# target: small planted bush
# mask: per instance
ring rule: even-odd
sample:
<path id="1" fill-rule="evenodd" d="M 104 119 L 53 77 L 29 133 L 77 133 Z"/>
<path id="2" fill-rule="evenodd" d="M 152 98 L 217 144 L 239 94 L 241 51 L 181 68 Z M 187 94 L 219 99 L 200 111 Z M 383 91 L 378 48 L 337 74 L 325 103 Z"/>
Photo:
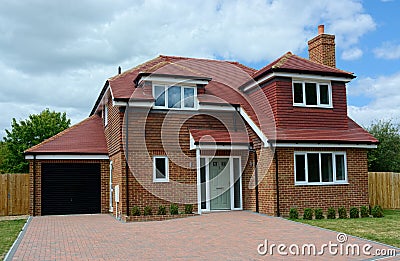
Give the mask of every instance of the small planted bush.
<path id="1" fill-rule="evenodd" d="M 158 209 L 157 215 L 166 215 L 166 207 L 162 205 L 160 205 Z"/>
<path id="2" fill-rule="evenodd" d="M 177 204 L 171 204 L 170 207 L 170 213 L 171 215 L 175 215 L 179 214 L 179 208 Z"/>
<path id="3" fill-rule="evenodd" d="M 193 205 L 189 204 L 187 205 L 185 205 L 185 214 L 192 214 L 193 210 Z"/>
<path id="4" fill-rule="evenodd" d="M 359 209 L 356 207 L 351 207 L 350 210 L 350 218 L 359 218 Z"/>
<path id="5" fill-rule="evenodd" d="M 289 218 L 292 219 L 297 219 L 299 218 L 299 214 L 297 208 L 291 208 L 289 214 Z"/>
<path id="6" fill-rule="evenodd" d="M 306 220 L 312 220 L 313 216 L 313 210 L 310 208 L 305 208 L 304 210 L 303 219 Z"/>
<path id="7" fill-rule="evenodd" d="M 138 206 L 133 206 L 131 211 L 131 215 L 134 216 L 140 216 L 141 214 L 141 212 Z"/>
<path id="8" fill-rule="evenodd" d="M 375 206 L 371 209 L 371 213 L 373 217 L 378 218 L 380 218 L 384 216 L 383 214 L 383 210 L 381 206 L 377 205 Z"/>
<path id="9" fill-rule="evenodd" d="M 144 208 L 143 215 L 146 216 L 152 215 L 152 207 L 151 206 L 147 206 Z"/>
<path id="10" fill-rule="evenodd" d="M 323 212 L 323 210 L 319 208 L 318 208 L 314 210 L 315 218 L 316 219 L 321 220 L 319 219 L 324 219 Z"/>
<path id="11" fill-rule="evenodd" d="M 330 219 L 336 219 L 336 210 L 334 208 L 330 207 L 331 208 L 328 208 L 327 214 L 327 218 Z"/>
<path id="12" fill-rule="evenodd" d="M 347 212 L 345 208 L 343 207 L 339 207 L 338 210 L 339 219 L 346 219 L 347 217 Z"/>
<path id="13" fill-rule="evenodd" d="M 369 210 L 368 206 L 361 206 L 360 208 L 360 212 L 361 218 L 369 217 Z"/>

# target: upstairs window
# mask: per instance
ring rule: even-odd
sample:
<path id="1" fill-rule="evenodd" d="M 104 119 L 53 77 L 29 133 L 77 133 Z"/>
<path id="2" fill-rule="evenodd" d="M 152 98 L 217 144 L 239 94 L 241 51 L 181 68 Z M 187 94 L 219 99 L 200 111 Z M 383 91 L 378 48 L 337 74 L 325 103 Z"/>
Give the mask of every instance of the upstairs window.
<path id="1" fill-rule="evenodd" d="M 155 108 L 179 109 L 192 109 L 196 108 L 195 98 L 197 94 L 196 87 L 176 86 L 154 85 L 153 89 L 153 93 L 155 100 L 155 105 L 154 103 Z"/>
<path id="2" fill-rule="evenodd" d="M 295 185 L 313 185 L 336 184 L 347 183 L 346 156 L 345 152 L 295 152 L 294 156 L 295 164 Z"/>
<path id="3" fill-rule="evenodd" d="M 293 104 L 296 106 L 315 107 L 319 107 L 332 108 L 332 94 L 331 87 L 329 83 L 304 82 L 297 81 L 293 81 Z"/>

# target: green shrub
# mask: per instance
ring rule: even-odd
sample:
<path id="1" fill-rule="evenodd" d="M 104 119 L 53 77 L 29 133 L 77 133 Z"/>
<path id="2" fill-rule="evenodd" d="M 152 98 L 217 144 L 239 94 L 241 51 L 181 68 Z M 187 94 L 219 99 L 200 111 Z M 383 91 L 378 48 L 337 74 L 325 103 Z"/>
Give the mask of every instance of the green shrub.
<path id="1" fill-rule="evenodd" d="M 378 218 L 380 218 L 384 216 L 383 214 L 383 210 L 381 206 L 377 205 L 375 206 L 371 209 L 371 213 L 373 217 Z"/>
<path id="2" fill-rule="evenodd" d="M 359 209 L 356 207 L 351 207 L 350 210 L 350 218 L 359 218 Z"/>
<path id="3" fill-rule="evenodd" d="M 347 212 L 345 208 L 346 207 L 339 207 L 338 210 L 339 219 L 346 219 L 347 217 Z"/>
<path id="4" fill-rule="evenodd" d="M 143 215 L 145 216 L 152 215 L 152 207 L 151 206 L 147 206 L 144 208 Z"/>
<path id="5" fill-rule="evenodd" d="M 298 211 L 297 208 L 291 208 L 289 214 L 289 218 L 292 219 L 298 219 L 299 217 Z"/>
<path id="6" fill-rule="evenodd" d="M 179 214 L 179 208 L 177 204 L 171 204 L 170 207 L 170 213 L 171 215 L 175 215 Z"/>
<path id="7" fill-rule="evenodd" d="M 314 210 L 315 218 L 316 219 L 321 220 L 319 219 L 324 219 L 323 212 L 323 210 L 319 208 L 318 208 Z"/>
<path id="8" fill-rule="evenodd" d="M 185 205 L 185 214 L 192 214 L 193 210 L 193 205 L 189 204 L 187 205 Z"/>
<path id="9" fill-rule="evenodd" d="M 367 206 L 361 206 L 360 208 L 360 212 L 361 218 L 369 217 L 369 207 Z"/>
<path id="10" fill-rule="evenodd" d="M 327 215 L 327 219 L 336 219 L 336 211 L 333 207 L 329 207 L 331 208 L 328 208 Z"/>
<path id="11" fill-rule="evenodd" d="M 162 205 L 160 205 L 158 209 L 157 215 L 166 215 L 166 207 Z"/>
<path id="12" fill-rule="evenodd" d="M 133 206 L 131 211 L 131 215 L 134 216 L 140 216 L 141 214 L 141 212 L 138 206 Z"/>
<path id="13" fill-rule="evenodd" d="M 312 220 L 313 216 L 313 210 L 310 208 L 305 208 L 304 210 L 303 219 L 306 220 Z"/>

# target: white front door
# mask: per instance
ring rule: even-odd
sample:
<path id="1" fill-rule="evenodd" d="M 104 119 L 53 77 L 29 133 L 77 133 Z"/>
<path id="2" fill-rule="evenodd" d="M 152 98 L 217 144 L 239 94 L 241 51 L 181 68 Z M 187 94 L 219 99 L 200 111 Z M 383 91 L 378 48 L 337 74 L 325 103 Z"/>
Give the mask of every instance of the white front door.
<path id="1" fill-rule="evenodd" d="M 231 209 L 230 198 L 230 175 L 229 158 L 216 158 L 211 161 L 209 167 L 209 171 L 210 201 L 211 199 L 210 206 L 211 210 L 227 210 Z"/>
<path id="2" fill-rule="evenodd" d="M 203 211 L 232 210 L 242 210 L 242 193 L 241 172 L 240 157 L 199 157 L 198 164 L 200 166 L 198 170 L 198 200 L 199 214 Z"/>

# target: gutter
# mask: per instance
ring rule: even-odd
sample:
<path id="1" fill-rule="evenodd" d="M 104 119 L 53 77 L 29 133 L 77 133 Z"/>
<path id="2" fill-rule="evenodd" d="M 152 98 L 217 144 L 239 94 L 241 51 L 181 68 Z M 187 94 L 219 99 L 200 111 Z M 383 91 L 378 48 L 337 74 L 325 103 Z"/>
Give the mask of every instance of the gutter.
<path id="1" fill-rule="evenodd" d="M 255 176 L 255 181 L 256 205 L 256 212 L 259 213 L 259 195 L 258 172 L 258 160 L 257 153 L 255 149 L 250 149 L 251 153 L 252 151 L 254 156 Z"/>
<path id="2" fill-rule="evenodd" d="M 32 216 L 35 216 L 35 212 L 36 198 L 36 154 L 33 154 L 33 207 Z"/>
<path id="3" fill-rule="evenodd" d="M 128 134 L 128 129 L 129 123 L 128 125 L 129 116 L 128 118 L 129 110 L 129 101 L 126 105 L 125 110 L 125 149 L 126 167 L 125 165 L 126 171 L 126 195 L 126 215 L 129 216 L 129 166 L 128 162 L 129 156 Z"/>
<path id="4" fill-rule="evenodd" d="M 275 166 L 276 172 L 275 170 L 276 187 L 276 197 L 277 217 L 280 217 L 280 208 L 279 191 L 279 183 L 278 166 L 279 168 L 278 161 L 278 153 L 276 149 L 275 150 L 274 156 L 275 158 Z"/>

